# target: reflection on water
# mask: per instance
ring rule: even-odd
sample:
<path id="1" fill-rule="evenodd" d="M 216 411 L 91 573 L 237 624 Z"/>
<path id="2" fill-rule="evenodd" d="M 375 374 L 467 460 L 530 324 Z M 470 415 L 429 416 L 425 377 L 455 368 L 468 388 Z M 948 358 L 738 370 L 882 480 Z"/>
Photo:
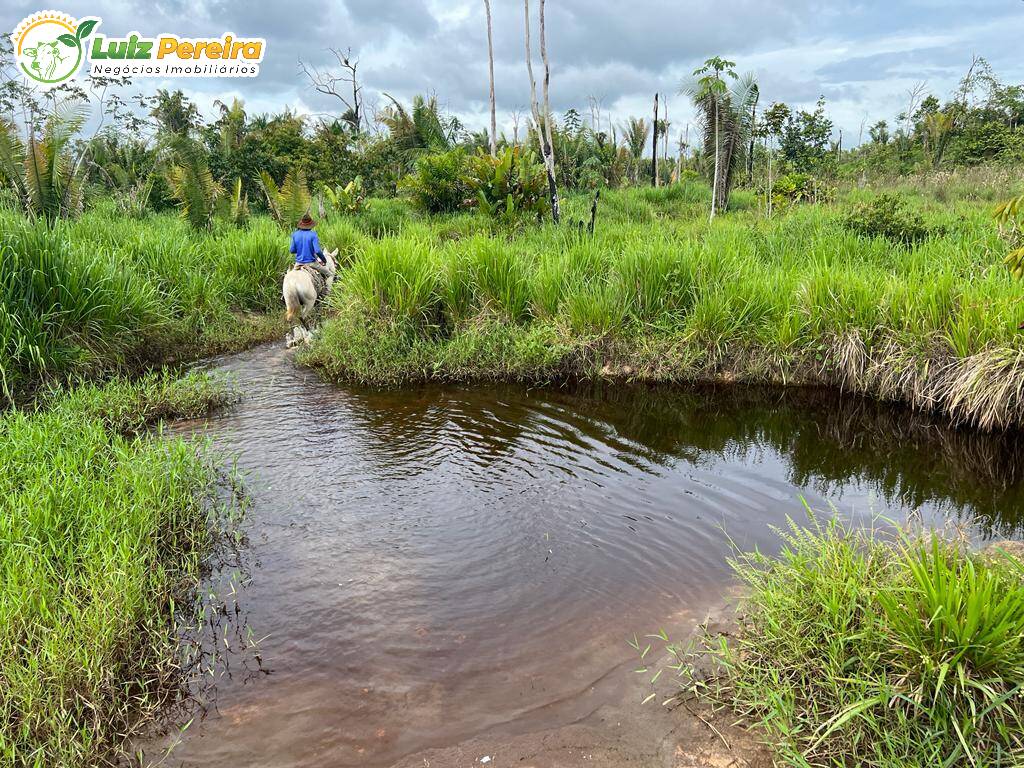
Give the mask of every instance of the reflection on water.
<path id="1" fill-rule="evenodd" d="M 976 535 L 1006 537 L 1020 531 L 1021 438 L 954 431 L 907 412 L 820 392 L 784 392 L 736 388 L 682 392 L 613 386 L 570 391 L 498 387 L 430 387 L 384 393 L 333 387 L 295 366 L 283 351 L 265 348 L 221 361 L 237 378 L 247 399 L 209 422 L 178 425 L 179 432 L 204 430 L 248 472 L 253 503 L 245 523 L 255 564 L 238 597 L 271 675 L 224 680 L 216 690 L 216 710 L 187 730 L 166 762 L 191 766 L 387 765 L 404 756 L 494 730 L 538 729 L 576 720 L 620 693 L 629 673 L 631 631 L 691 622 L 727 583 L 728 537 L 743 547 L 773 548 L 771 527 L 800 512 L 799 498 L 865 521 L 878 514 L 900 519 L 917 512 L 927 521 L 977 519 Z M 152 759 L 172 738 L 143 745 Z"/>

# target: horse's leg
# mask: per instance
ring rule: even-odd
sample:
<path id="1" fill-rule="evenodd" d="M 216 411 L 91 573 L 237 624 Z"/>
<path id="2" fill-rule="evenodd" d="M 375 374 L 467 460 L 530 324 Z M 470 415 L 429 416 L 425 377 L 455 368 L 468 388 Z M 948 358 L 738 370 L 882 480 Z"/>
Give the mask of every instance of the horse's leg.
<path id="1" fill-rule="evenodd" d="M 299 319 L 302 326 L 308 335 L 310 328 L 307 322 L 307 317 L 312 311 L 315 303 L 315 299 L 310 304 L 306 304 L 301 297 L 300 300 L 300 306 Z"/>

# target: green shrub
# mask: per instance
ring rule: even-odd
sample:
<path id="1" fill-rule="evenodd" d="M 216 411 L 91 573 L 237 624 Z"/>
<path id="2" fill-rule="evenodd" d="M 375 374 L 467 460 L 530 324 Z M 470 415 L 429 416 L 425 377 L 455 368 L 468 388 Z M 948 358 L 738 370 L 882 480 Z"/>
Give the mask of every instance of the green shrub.
<path id="1" fill-rule="evenodd" d="M 407 194 L 416 208 L 424 212 L 434 214 L 452 212 L 463 206 L 470 193 L 464 179 L 466 160 L 465 153 L 461 148 L 444 153 L 424 155 L 417 160 L 415 171 L 400 182 L 400 189 Z"/>
<path id="2" fill-rule="evenodd" d="M 887 193 L 878 196 L 870 202 L 859 204 L 843 218 L 843 225 L 849 230 L 863 237 L 883 237 L 895 243 L 910 246 L 927 239 L 934 231 L 926 226 L 921 215 L 908 209 L 904 200 L 896 194 Z"/>
<path id="3" fill-rule="evenodd" d="M 1005 554 L 975 555 L 936 534 L 890 539 L 815 521 L 808 530 L 792 524 L 782 535 L 783 551 L 775 558 L 759 553 L 740 555 L 731 564 L 748 591 L 741 606 L 739 631 L 726 638 L 706 638 L 703 648 L 717 664 L 717 686 L 705 687 L 707 680 L 685 665 L 698 689 L 760 722 L 768 731 L 786 765 L 859 766 L 874 768 L 945 766 L 1019 766 L 1024 757 L 1024 565 Z"/>
<path id="4" fill-rule="evenodd" d="M 495 158 L 481 150 L 467 160 L 464 181 L 469 190 L 476 197 L 473 201 L 482 212 L 493 217 L 509 219 L 520 217 L 533 217 L 539 220 L 548 209 L 547 182 L 545 171 L 531 151 L 523 151 L 518 147 L 507 147 Z"/>
<path id="5" fill-rule="evenodd" d="M 782 210 L 794 204 L 811 199 L 814 195 L 814 180 L 809 174 L 793 172 L 781 176 L 773 182 L 771 191 L 773 206 L 778 210 Z"/>
<path id="6" fill-rule="evenodd" d="M 360 212 L 363 208 L 365 200 L 362 177 L 358 176 L 343 187 L 339 184 L 332 187 L 324 184 L 321 189 L 321 199 L 324 210 L 322 215 L 351 215 Z"/>

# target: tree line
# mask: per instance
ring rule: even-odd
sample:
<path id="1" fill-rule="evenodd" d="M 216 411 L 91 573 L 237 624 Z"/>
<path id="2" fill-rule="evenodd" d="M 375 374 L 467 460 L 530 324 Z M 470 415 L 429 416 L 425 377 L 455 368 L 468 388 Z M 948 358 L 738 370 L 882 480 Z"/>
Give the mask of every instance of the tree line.
<path id="1" fill-rule="evenodd" d="M 531 95 L 530 115 L 511 114 L 512 134 L 497 129 L 489 0 L 485 0 L 489 59 L 490 130 L 473 131 L 441 107 L 435 93 L 416 97 L 406 104 L 384 93 L 385 105 L 367 107 L 358 55 L 335 48 L 335 67 L 317 68 L 300 63 L 300 74 L 313 89 L 339 101 L 337 114 L 305 117 L 288 109 L 276 114 L 252 114 L 240 100 L 215 104 L 216 112 L 206 117 L 182 90 L 159 90 L 152 95 L 132 94 L 128 79 L 92 79 L 39 94 L 18 76 L 8 40 L 0 48 L 0 181 L 6 201 L 46 220 L 75 214 L 94 196 L 112 197 L 127 215 L 177 208 L 199 227 L 221 215 L 241 223 L 251 210 L 275 212 L 275 198 L 293 189 L 301 200 L 348 197 L 351 209 L 358 197 L 407 194 L 421 201 L 431 197 L 430 184 L 452 183 L 424 207 L 434 210 L 493 205 L 499 190 L 511 189 L 528 212 L 537 213 L 535 182 L 542 172 L 547 189 L 546 212 L 559 221 L 559 194 L 705 178 L 713 189 L 710 216 L 727 209 L 730 191 L 738 185 L 755 187 L 772 207 L 807 198 L 837 179 L 997 162 L 1024 162 L 1024 86 L 1002 84 L 984 58 L 975 58 L 955 91 L 942 99 L 920 84 L 908 94 L 906 109 L 893 119 L 866 123 L 849 149 L 829 117 L 824 97 L 810 110 L 764 100 L 754 75 L 737 73 L 736 63 L 717 56 L 706 60 L 677 91 L 692 102 L 697 119 L 682 126 L 668 122 L 668 94 L 655 95 L 653 118 L 630 117 L 618 124 L 603 116 L 597 102 L 556 115 L 550 107 L 551 79 L 543 0 L 538 5 L 539 82 L 535 76 L 530 1 L 524 0 L 524 54 Z M 90 137 L 82 134 L 90 110 L 101 117 Z"/>

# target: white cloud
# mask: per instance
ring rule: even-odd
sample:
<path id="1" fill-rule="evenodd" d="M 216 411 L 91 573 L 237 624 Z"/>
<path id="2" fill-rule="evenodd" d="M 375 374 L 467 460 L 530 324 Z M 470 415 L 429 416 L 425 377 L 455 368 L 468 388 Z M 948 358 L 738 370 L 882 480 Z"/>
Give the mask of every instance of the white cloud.
<path id="1" fill-rule="evenodd" d="M 856 137 L 863 119 L 890 119 L 902 109 L 906 90 L 923 79 L 941 97 L 949 93 L 974 53 L 985 55 L 1005 80 L 1024 80 L 1018 52 L 1024 4 L 993 0 L 964 3 L 947 0 L 862 1 L 840 5 L 817 0 L 703 0 L 684 4 L 667 0 L 550 0 L 547 5 L 553 107 L 560 111 L 572 107 L 589 116 L 588 98 L 599 98 L 605 118 L 619 123 L 631 114 L 649 117 L 654 91 L 669 95 L 672 123 L 681 128 L 693 115 L 677 92 L 681 80 L 703 59 L 717 53 L 737 61 L 738 68 L 758 73 L 763 99 L 808 108 L 822 92 L 829 98 L 828 112 L 847 137 Z M 74 15 L 100 15 L 107 33 L 143 32 L 218 35 L 225 31 L 265 37 L 269 42 L 260 78 L 253 81 L 175 82 L 207 109 L 214 99 L 239 95 L 252 112 L 275 112 L 288 107 L 307 114 L 337 109 L 337 103 L 311 91 L 298 71 L 298 58 L 320 65 L 330 64 L 329 46 L 357 50 L 368 100 L 382 103 L 383 90 L 402 100 L 431 90 L 472 129 L 487 124 L 486 34 L 481 0 L 308 0 L 302 4 L 254 0 L 245 4 L 220 0 L 67 0 L 61 9 Z M 523 6 L 517 1 L 493 0 L 498 109 L 510 131 L 509 113 L 528 106 L 528 86 L 523 55 Z M 0 27 L 12 29 L 22 17 L 40 8 L 18 0 L 0 10 Z M 138 89 L 151 91 L 157 84 L 138 81 Z"/>

